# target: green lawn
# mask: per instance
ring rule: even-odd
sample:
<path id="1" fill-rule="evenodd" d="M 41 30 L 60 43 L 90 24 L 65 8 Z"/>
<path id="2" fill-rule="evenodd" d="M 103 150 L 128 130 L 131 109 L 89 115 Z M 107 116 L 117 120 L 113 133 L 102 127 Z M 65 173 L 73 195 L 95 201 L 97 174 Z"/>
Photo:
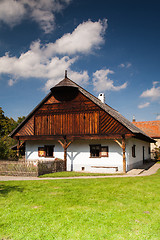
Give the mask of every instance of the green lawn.
<path id="1" fill-rule="evenodd" d="M 41 175 L 38 177 L 42 178 L 46 177 L 44 178 L 52 177 L 50 178 L 65 177 L 73 177 L 88 176 L 100 176 L 115 175 L 123 175 L 123 173 L 108 174 L 102 173 L 93 173 L 81 172 L 69 171 L 66 171 L 62 172 L 58 172 L 47 174 Z"/>
<path id="2" fill-rule="evenodd" d="M 99 240 L 103 239 L 110 240 L 120 240 L 124 239 L 131 240 L 160 240 L 160 170 L 158 173 L 149 177 L 92 179 L 56 180 L 24 181 L 0 182 L 0 239 L 7 240 L 36 240 L 71 239 L 76 240 L 80 239 L 85 240 Z"/>

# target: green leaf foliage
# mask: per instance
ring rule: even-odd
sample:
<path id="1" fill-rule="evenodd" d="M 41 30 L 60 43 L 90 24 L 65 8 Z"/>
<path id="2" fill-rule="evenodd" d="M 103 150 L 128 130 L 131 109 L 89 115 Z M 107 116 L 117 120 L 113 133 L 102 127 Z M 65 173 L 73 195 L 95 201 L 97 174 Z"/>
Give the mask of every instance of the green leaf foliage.
<path id="1" fill-rule="evenodd" d="M 23 121 L 25 117 L 18 117 L 18 119 L 16 122 L 13 118 L 9 118 L 4 115 L 4 112 L 0 106 L 0 159 L 15 159 L 16 157 L 16 152 L 11 149 L 11 146 L 15 145 L 17 142 L 17 141 L 13 139 L 8 136 L 9 134 L 10 133 Z"/>

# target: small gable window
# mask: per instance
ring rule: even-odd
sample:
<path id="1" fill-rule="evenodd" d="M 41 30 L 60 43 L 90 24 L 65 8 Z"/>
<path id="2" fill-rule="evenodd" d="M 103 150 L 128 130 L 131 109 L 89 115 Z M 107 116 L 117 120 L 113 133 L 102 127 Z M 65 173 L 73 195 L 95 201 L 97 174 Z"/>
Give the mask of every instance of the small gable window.
<path id="1" fill-rule="evenodd" d="M 46 145 L 43 147 L 38 147 L 38 156 L 41 157 L 54 157 L 54 145 Z"/>
<path id="2" fill-rule="evenodd" d="M 132 148 L 132 157 L 134 157 L 135 159 L 136 155 L 136 145 L 133 145 Z"/>

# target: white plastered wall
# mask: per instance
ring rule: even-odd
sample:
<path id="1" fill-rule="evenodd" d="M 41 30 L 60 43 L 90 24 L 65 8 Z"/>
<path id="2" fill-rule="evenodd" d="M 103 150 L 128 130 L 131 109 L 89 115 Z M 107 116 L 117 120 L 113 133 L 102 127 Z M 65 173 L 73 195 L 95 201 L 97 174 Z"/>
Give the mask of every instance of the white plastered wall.
<path id="1" fill-rule="evenodd" d="M 84 169 L 83 171 L 90 172 L 114 172 L 116 171 L 116 167 L 118 167 L 118 171 L 122 172 L 123 170 L 122 150 L 118 144 L 111 140 L 76 140 L 71 144 L 67 150 L 67 170 L 70 171 L 81 171 Z M 27 141 L 26 144 L 26 160 L 32 161 L 41 160 L 53 160 L 53 158 L 38 157 L 38 147 L 42 147 L 45 145 L 54 145 L 54 157 L 63 159 L 64 155 L 63 149 L 61 145 L 56 141 Z M 94 158 L 90 158 L 90 145 L 93 144 L 100 144 L 103 146 L 108 146 L 109 148 L 109 157 Z M 98 165 L 98 168 L 94 167 Z M 99 167 L 103 167 L 104 168 L 99 168 Z"/>
<path id="2" fill-rule="evenodd" d="M 122 150 L 120 146 L 112 140 L 77 140 L 72 143 L 67 150 L 67 171 L 82 171 L 91 172 L 95 172 L 108 173 L 115 172 L 117 166 L 119 172 L 123 172 L 123 163 Z M 149 144 L 150 143 L 133 138 L 126 140 L 126 165 L 127 171 L 131 169 L 139 166 L 143 164 L 143 145 L 145 152 L 144 158 L 146 159 L 150 158 L 148 151 Z M 54 157 L 63 159 L 64 153 L 62 146 L 56 141 L 26 141 L 26 160 L 32 161 L 43 160 L 53 160 L 53 158 L 38 157 L 38 147 L 42 147 L 45 145 L 54 145 Z M 94 158 L 90 158 L 90 144 L 101 144 L 101 146 L 109 146 L 109 157 Z M 132 156 L 132 146 L 136 144 L 136 156 L 134 159 Z"/>
<path id="3" fill-rule="evenodd" d="M 130 169 L 136 168 L 142 165 L 143 163 L 143 146 L 144 148 L 144 160 L 146 160 L 150 159 L 149 149 L 148 148 L 150 147 L 150 143 L 135 138 L 131 138 L 126 140 L 126 153 L 127 167 L 127 171 L 132 170 Z M 135 153 L 136 157 L 132 157 L 132 146 L 135 145 Z"/>

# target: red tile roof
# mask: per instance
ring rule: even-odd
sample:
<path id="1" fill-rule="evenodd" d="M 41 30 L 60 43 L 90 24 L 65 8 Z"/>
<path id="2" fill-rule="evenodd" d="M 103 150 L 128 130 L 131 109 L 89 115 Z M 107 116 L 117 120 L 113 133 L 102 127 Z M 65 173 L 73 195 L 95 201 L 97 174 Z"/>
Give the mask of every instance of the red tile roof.
<path id="1" fill-rule="evenodd" d="M 132 123 L 143 131 L 148 135 L 153 138 L 160 138 L 160 120 L 156 120 L 158 121 L 148 121 L 136 122 L 132 122 Z"/>

